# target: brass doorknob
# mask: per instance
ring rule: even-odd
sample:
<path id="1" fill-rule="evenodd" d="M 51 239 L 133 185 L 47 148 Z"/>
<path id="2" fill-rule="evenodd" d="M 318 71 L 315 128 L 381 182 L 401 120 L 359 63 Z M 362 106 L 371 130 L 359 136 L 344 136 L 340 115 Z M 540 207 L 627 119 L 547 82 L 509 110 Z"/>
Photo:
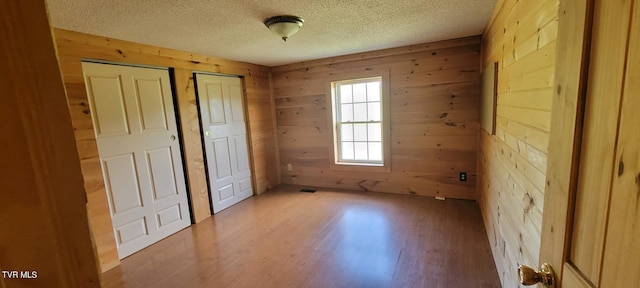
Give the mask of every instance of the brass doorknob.
<path id="1" fill-rule="evenodd" d="M 541 265 L 539 272 L 530 267 L 523 265 L 519 265 L 518 270 L 519 279 L 520 283 L 526 286 L 533 285 L 540 283 L 547 287 L 555 287 L 555 274 L 550 264 L 545 263 Z"/>

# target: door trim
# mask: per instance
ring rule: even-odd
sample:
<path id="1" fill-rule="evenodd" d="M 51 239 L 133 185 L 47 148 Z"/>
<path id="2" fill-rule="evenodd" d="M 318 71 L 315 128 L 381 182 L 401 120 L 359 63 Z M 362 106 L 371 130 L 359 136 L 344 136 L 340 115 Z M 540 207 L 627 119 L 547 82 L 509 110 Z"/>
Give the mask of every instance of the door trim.
<path id="1" fill-rule="evenodd" d="M 557 42 L 555 78 L 555 94 L 553 98 L 551 126 L 549 141 L 548 166 L 546 173 L 547 177 L 544 202 L 539 263 L 550 263 L 554 268 L 558 279 L 562 279 L 564 262 L 568 257 L 568 248 L 571 235 L 572 217 L 575 204 L 582 138 L 582 129 L 584 118 L 584 105 L 586 97 L 591 40 L 591 30 L 593 22 L 593 0 L 579 0 L 573 1 L 561 0 L 559 7 L 559 21 Z"/>
<path id="2" fill-rule="evenodd" d="M 197 74 L 201 74 L 208 75 L 225 77 L 238 78 L 244 79 L 244 77 L 240 75 L 231 74 L 227 74 L 214 72 L 204 71 L 198 70 L 194 70 L 193 69 L 192 74 L 196 75 Z M 243 89 L 245 88 L 243 85 Z M 244 86 L 244 83 L 243 84 Z"/>
<path id="3" fill-rule="evenodd" d="M 98 59 L 88 58 L 81 58 L 81 62 L 112 65 L 130 67 L 144 68 L 160 70 L 171 70 L 169 67 L 155 66 L 150 65 L 134 64 L 112 61 Z M 172 86 L 173 88 L 173 82 L 172 84 L 171 82 Z"/>

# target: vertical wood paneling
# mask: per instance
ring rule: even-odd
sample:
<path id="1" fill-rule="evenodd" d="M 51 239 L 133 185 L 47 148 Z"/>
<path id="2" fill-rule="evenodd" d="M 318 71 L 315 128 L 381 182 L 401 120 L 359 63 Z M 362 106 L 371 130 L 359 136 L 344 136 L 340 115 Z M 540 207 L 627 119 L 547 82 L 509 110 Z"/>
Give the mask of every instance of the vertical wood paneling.
<path id="1" fill-rule="evenodd" d="M 194 215 L 192 217 L 198 222 L 210 216 L 210 209 L 207 182 L 200 131 L 198 110 L 193 108 L 196 104 L 195 85 L 192 70 L 185 69 L 174 69 L 174 80 L 177 103 L 180 115 L 180 123 L 184 161 L 188 170 L 187 177 L 189 188 L 191 210 Z"/>
<path id="2" fill-rule="evenodd" d="M 484 131 L 480 131 L 479 172 L 478 186 L 480 203 L 495 262 L 504 287 L 510 287 L 517 283 L 515 270 L 518 264 L 537 266 L 540 249 L 542 218 L 546 175 L 556 50 L 558 0 L 502 0 L 497 3 L 496 8 L 483 36 L 483 66 L 499 61 L 496 136 L 491 136 Z"/>
<path id="3" fill-rule="evenodd" d="M 282 183 L 395 193 L 475 199 L 479 119 L 480 83 L 480 36 L 471 37 L 357 54 L 273 67 L 272 81 L 274 90 Z M 389 70 L 391 137 L 391 172 L 374 172 L 362 167 L 348 170 L 338 170 L 332 167 L 331 142 L 332 129 L 329 125 L 327 99 L 331 79 L 335 79 L 336 75 L 352 75 L 356 79 L 359 72 L 371 71 L 377 69 Z M 458 180 L 458 172 L 468 172 L 468 182 L 462 182 Z M 290 163 L 293 170 L 287 170 Z"/>
<path id="4" fill-rule="evenodd" d="M 193 71 L 206 71 L 244 76 L 244 80 L 250 132 L 250 141 L 255 179 L 255 191 L 259 194 L 277 185 L 279 181 L 277 174 L 276 147 L 272 100 L 269 81 L 269 68 L 256 65 L 124 41 L 59 29 L 55 29 L 54 33 L 62 75 L 64 80 L 82 168 L 88 200 L 89 216 L 102 270 L 107 270 L 119 265 L 98 154 L 85 88 L 81 64 L 81 59 L 95 59 L 125 63 L 157 66 L 174 68 L 177 104 L 183 144 L 193 219 L 198 222 L 210 216 L 209 203 L 195 92 L 192 76 Z"/>

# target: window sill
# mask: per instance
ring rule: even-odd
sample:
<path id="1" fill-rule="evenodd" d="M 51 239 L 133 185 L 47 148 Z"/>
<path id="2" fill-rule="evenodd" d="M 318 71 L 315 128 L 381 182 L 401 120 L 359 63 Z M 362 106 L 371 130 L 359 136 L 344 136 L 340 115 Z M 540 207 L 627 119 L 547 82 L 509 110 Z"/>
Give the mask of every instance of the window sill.
<path id="1" fill-rule="evenodd" d="M 355 163 L 333 163 L 329 166 L 330 170 L 342 171 L 365 172 L 386 173 L 390 173 L 391 169 L 389 165 L 379 164 Z"/>

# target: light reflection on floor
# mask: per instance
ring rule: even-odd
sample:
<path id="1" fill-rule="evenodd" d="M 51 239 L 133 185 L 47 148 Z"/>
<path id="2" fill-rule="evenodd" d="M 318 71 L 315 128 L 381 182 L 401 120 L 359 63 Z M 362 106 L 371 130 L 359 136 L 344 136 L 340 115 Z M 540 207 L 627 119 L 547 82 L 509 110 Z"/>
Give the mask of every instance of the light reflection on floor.
<path id="1" fill-rule="evenodd" d="M 386 286 L 392 279 L 396 261 L 399 255 L 399 245 L 392 243 L 390 224 L 385 214 L 370 208 L 366 208 L 355 206 L 347 209 L 339 221 L 337 227 L 332 233 L 341 233 L 333 236 L 342 239 L 332 254 L 334 259 L 333 264 L 338 266 L 342 272 L 358 279 L 368 279 L 377 286 Z"/>

